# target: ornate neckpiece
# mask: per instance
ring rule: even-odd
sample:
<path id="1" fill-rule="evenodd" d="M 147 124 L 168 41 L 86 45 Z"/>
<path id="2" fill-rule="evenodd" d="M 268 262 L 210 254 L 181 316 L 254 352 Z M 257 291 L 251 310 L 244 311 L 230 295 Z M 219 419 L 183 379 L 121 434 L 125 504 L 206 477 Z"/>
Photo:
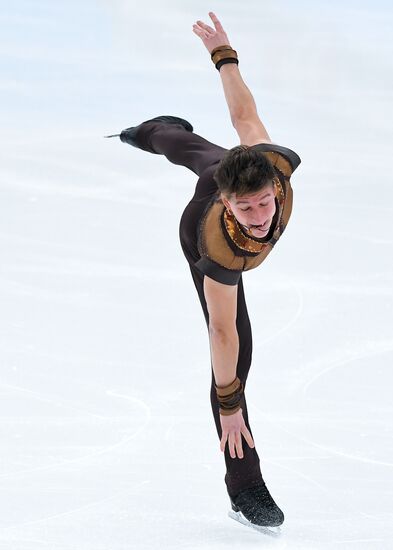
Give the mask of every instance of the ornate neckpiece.
<path id="1" fill-rule="evenodd" d="M 245 234 L 244 229 L 242 229 L 238 221 L 234 215 L 228 212 L 224 205 L 223 218 L 227 232 L 235 244 L 240 248 L 249 252 L 259 253 L 269 244 L 269 240 L 265 240 L 259 239 Z"/>
<path id="2" fill-rule="evenodd" d="M 276 183 L 277 195 L 275 199 L 276 205 L 276 212 L 273 218 L 272 226 L 274 226 L 272 234 L 272 228 L 270 228 L 268 234 L 262 239 L 249 235 L 241 226 L 234 215 L 228 211 L 224 205 L 223 219 L 227 232 L 234 243 L 240 248 L 252 253 L 259 253 L 267 246 L 272 244 L 272 238 L 278 238 L 277 234 L 279 230 L 285 199 L 285 194 L 281 183 L 277 178 Z"/>

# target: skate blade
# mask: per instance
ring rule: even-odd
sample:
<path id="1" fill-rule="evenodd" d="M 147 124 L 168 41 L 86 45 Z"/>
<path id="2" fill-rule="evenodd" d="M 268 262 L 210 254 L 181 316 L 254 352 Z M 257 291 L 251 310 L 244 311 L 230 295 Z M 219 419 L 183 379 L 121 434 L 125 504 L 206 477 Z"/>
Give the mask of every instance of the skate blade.
<path id="1" fill-rule="evenodd" d="M 241 512 L 236 512 L 232 510 L 228 511 L 228 516 L 242 524 L 252 528 L 262 533 L 270 536 L 277 537 L 281 535 L 281 530 L 279 526 L 262 526 L 256 525 L 251 522 L 245 518 Z"/>

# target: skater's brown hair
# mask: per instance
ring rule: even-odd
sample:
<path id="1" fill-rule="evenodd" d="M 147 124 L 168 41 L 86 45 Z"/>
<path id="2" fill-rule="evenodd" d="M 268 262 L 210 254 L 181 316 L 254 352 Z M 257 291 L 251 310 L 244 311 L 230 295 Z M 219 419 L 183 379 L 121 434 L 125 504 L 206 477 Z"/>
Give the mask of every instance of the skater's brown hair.
<path id="1" fill-rule="evenodd" d="M 256 193 L 265 187 L 272 184 L 275 177 L 275 172 L 273 166 L 270 161 L 261 151 L 257 151 L 251 147 L 246 145 L 240 145 L 232 148 L 227 151 L 221 160 L 213 176 L 214 179 L 219 189 L 227 199 L 230 199 L 232 194 L 239 196 Z"/>

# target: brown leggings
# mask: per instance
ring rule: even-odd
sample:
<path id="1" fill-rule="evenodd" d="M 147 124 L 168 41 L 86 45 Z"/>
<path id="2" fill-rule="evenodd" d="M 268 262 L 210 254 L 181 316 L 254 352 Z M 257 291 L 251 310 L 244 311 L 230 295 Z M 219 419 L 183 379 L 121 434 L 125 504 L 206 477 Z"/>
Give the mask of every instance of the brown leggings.
<path id="1" fill-rule="evenodd" d="M 172 163 L 187 167 L 200 177 L 197 182 L 194 195 L 186 207 L 180 220 L 179 235 L 182 248 L 190 269 L 208 327 L 209 323 L 209 316 L 203 289 L 203 274 L 194 268 L 194 264 L 200 257 L 197 247 L 197 223 L 208 201 L 217 190 L 217 186 L 212 176 L 221 158 L 227 150 L 206 140 L 197 134 L 187 131 L 180 125 L 146 122 L 141 125 L 137 135 L 138 147 L 151 153 L 164 155 Z M 255 448 L 251 449 L 242 435 L 243 458 L 231 458 L 227 442 L 225 449 L 226 474 L 224 478 L 229 496 L 234 496 L 241 490 L 249 487 L 261 481 L 260 461 Z M 236 325 L 239 338 L 239 352 L 236 372 L 245 387 L 252 357 L 252 338 L 251 327 L 245 300 L 242 276 L 238 284 Z M 212 367 L 210 401 L 219 439 L 221 440 L 222 430 L 220 420 L 219 407 L 214 386 L 215 381 Z M 243 396 L 241 405 L 245 422 L 251 433 L 245 396 Z"/>

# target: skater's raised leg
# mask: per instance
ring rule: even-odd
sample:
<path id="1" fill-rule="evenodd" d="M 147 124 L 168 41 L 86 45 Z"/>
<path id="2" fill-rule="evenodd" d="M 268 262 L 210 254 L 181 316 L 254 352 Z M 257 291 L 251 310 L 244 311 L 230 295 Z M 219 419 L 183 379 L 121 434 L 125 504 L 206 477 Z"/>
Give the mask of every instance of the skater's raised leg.
<path id="1" fill-rule="evenodd" d="M 227 149 L 212 143 L 192 131 L 193 129 L 192 125 L 187 121 L 178 117 L 166 116 L 161 116 L 142 123 L 137 126 L 122 131 L 119 136 L 122 141 L 136 147 L 154 154 L 164 154 L 171 163 L 184 166 L 188 168 L 196 174 L 200 176 L 206 168 L 220 160 Z"/>

